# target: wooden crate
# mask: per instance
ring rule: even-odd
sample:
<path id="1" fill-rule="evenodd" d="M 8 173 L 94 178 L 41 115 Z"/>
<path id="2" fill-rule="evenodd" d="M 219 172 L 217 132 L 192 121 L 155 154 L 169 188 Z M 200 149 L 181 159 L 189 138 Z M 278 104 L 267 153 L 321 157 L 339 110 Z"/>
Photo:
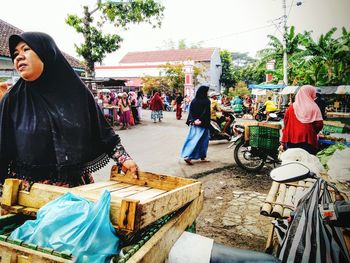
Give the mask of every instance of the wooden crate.
<path id="1" fill-rule="evenodd" d="M 201 191 L 200 195 L 180 209 L 176 211 L 174 216 L 165 224 L 137 250 L 127 259 L 122 262 L 129 263 L 143 262 L 146 263 L 159 263 L 164 262 L 171 248 L 186 228 L 191 225 L 195 221 L 203 207 L 203 191 Z M 41 252 L 37 250 L 28 248 L 22 245 L 14 244 L 8 242 L 0 241 L 0 262 L 3 263 L 60 263 L 68 263 L 75 262 L 74 255 L 71 259 L 67 259 L 46 253 Z"/>
<path id="2" fill-rule="evenodd" d="M 162 175 L 146 172 L 140 172 L 138 180 L 129 175 L 118 174 L 117 166 L 113 166 L 111 173 L 110 181 L 96 183 L 72 188 L 67 188 L 42 184 L 34 184 L 29 192 L 25 191 L 19 191 L 19 185 L 21 181 L 17 179 L 6 179 L 3 190 L 2 203 L 2 208 L 14 213 L 21 213 L 35 215 L 37 210 L 46 204 L 67 192 L 71 192 L 92 201 L 97 201 L 100 197 L 103 191 L 108 190 L 111 194 L 111 201 L 110 214 L 111 222 L 116 229 L 122 233 L 129 233 L 143 228 L 165 215 L 177 210 L 196 198 L 200 195 L 201 187 L 201 183 L 195 180 L 172 176 Z"/>

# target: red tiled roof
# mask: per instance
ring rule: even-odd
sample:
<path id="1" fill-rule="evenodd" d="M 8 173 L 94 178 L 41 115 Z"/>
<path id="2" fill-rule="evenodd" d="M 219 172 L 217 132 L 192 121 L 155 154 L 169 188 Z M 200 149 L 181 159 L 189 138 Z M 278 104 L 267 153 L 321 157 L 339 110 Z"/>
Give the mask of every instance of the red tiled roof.
<path id="1" fill-rule="evenodd" d="M 23 32 L 23 30 L 21 30 L 10 24 L 0 19 L 0 56 L 9 57 L 10 59 L 10 52 L 8 46 L 8 38 L 13 34 L 19 34 Z M 62 52 L 65 57 L 72 67 L 83 69 L 84 67 L 80 62 L 79 60 L 63 52 Z"/>
<path id="2" fill-rule="evenodd" d="M 198 48 L 194 49 L 190 49 L 170 50 L 148 51 L 140 52 L 129 52 L 121 59 L 119 63 L 135 63 L 156 62 L 166 62 L 183 61 L 188 60 L 199 61 L 203 62 L 204 61 L 210 61 L 215 48 Z"/>

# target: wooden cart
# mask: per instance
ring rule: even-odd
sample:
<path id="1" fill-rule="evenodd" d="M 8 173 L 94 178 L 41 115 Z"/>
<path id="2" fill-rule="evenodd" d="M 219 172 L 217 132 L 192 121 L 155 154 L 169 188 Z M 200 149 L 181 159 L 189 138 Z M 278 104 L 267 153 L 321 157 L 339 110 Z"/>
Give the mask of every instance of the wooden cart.
<path id="1" fill-rule="evenodd" d="M 20 179 L 7 179 L 4 185 L 1 207 L 14 214 L 35 215 L 37 210 L 49 202 L 69 191 L 92 201 L 97 201 L 104 190 L 108 190 L 111 194 L 111 202 L 110 217 L 112 223 L 121 235 L 129 235 L 150 227 L 155 222 L 170 214 L 171 218 L 158 229 L 150 234 L 147 239 L 140 243 L 129 256 L 125 262 L 164 262 L 164 261 L 172 246 L 185 229 L 195 221 L 203 206 L 203 194 L 200 182 L 193 180 L 177 177 L 144 172 L 140 172 L 138 180 L 129 175 L 118 174 L 117 167 L 113 167 L 109 181 L 96 183 L 72 188 L 66 188 L 41 184 L 34 184 L 29 192 L 19 190 Z M 7 240 L 0 234 L 0 262 L 74 262 L 74 257 L 60 253 L 56 251 L 47 250 L 16 241 Z"/>

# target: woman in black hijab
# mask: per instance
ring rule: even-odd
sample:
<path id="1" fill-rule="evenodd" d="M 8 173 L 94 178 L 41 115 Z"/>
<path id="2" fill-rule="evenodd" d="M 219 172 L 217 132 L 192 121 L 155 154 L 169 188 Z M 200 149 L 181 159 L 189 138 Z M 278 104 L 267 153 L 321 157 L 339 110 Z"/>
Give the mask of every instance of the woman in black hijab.
<path id="1" fill-rule="evenodd" d="M 200 159 L 204 161 L 207 155 L 207 151 L 209 142 L 210 112 L 210 101 L 208 97 L 207 98 L 209 87 L 207 86 L 200 86 L 196 93 L 196 95 L 192 102 L 191 102 L 188 116 L 186 124 L 190 126 L 189 134 L 188 135 L 183 146 L 181 156 L 187 164 L 191 165 L 193 164 L 191 160 L 196 159 L 194 160 Z"/>
<path id="2" fill-rule="evenodd" d="M 96 103 L 91 93 L 73 70 L 56 45 L 54 41 L 49 35 L 39 32 L 26 32 L 19 35 L 12 35 L 9 39 L 9 48 L 15 68 L 21 77 L 6 95 L 0 103 L 0 182 L 9 177 L 21 178 L 30 184 L 37 182 L 68 186 L 70 187 L 93 182 L 90 173 L 99 169 L 109 162 L 109 158 L 113 158 L 124 171 L 128 170 L 137 176 L 137 166 L 126 152 L 120 143 L 120 139 L 106 121 L 99 107 Z"/>

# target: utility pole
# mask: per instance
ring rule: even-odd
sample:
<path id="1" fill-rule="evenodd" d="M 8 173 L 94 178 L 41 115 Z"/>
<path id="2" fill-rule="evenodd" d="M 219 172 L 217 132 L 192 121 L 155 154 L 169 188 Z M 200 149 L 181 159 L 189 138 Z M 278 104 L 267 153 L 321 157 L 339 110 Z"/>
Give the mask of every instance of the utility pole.
<path id="1" fill-rule="evenodd" d="M 287 73 L 288 66 L 287 49 L 286 51 L 287 43 L 287 21 L 286 0 L 283 0 L 283 5 L 282 5 L 284 13 L 283 20 L 283 28 L 284 26 L 283 35 L 283 79 L 284 85 L 288 86 L 288 71 Z"/>

